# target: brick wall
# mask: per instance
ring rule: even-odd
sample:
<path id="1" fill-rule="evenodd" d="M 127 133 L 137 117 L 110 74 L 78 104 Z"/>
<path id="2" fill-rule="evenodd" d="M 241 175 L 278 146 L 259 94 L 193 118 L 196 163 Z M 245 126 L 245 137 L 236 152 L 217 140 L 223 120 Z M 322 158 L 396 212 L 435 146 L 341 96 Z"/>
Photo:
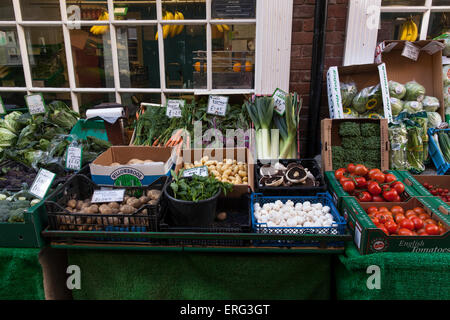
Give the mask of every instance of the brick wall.
<path id="1" fill-rule="evenodd" d="M 314 24 L 314 18 L 315 0 L 294 0 L 292 40 L 291 58 L 290 89 L 291 92 L 295 91 L 302 95 L 303 101 L 303 107 L 301 113 L 300 127 L 301 141 L 301 155 L 305 156 L 307 135 L 309 95 L 311 75 L 312 53 L 312 47 Z M 345 39 L 347 13 L 349 0 L 328 0 L 328 14 L 326 34 L 326 50 L 325 54 L 322 99 L 321 118 L 328 117 L 328 111 L 326 91 L 326 71 L 330 66 L 337 65 L 342 65 Z"/>

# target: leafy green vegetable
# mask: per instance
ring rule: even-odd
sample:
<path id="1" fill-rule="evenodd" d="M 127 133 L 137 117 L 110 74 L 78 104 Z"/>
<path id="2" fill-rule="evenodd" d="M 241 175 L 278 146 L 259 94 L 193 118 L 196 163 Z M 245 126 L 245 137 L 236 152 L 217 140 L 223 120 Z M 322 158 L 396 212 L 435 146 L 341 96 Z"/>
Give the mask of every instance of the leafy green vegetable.
<path id="1" fill-rule="evenodd" d="M 408 170 L 408 164 L 407 160 L 406 147 L 408 139 L 408 134 L 405 125 L 401 122 L 399 123 L 390 123 L 388 129 L 389 138 L 390 142 L 390 168 L 394 170 Z"/>
<path id="2" fill-rule="evenodd" d="M 380 127 L 378 123 L 362 123 L 360 127 L 361 127 L 361 136 L 366 137 L 379 137 L 380 135 Z"/>
<path id="3" fill-rule="evenodd" d="M 423 101 L 422 100 L 423 110 L 429 112 L 434 112 L 438 110 L 440 106 L 439 100 L 435 97 L 427 96 L 426 95 Z"/>
<path id="4" fill-rule="evenodd" d="M 389 83 L 389 89 L 390 97 L 392 98 L 399 99 L 399 100 L 403 99 L 406 94 L 406 90 L 405 86 L 397 82 L 390 80 Z"/>
<path id="5" fill-rule="evenodd" d="M 339 135 L 345 137 L 356 137 L 361 135 L 360 125 L 357 123 L 350 121 L 345 121 L 347 122 L 342 122 L 340 125 L 339 131 Z"/>
<path id="6" fill-rule="evenodd" d="M 22 113 L 18 112 L 13 112 L 8 114 L 3 118 L 5 119 L 0 119 L 0 127 L 4 128 L 10 131 L 15 134 L 17 134 L 21 128 L 21 123 L 17 121 L 22 115 Z"/>
<path id="7" fill-rule="evenodd" d="M 422 127 L 418 124 L 410 120 L 406 120 L 406 127 L 408 135 L 408 139 L 406 149 L 407 160 L 409 165 L 409 170 L 415 174 L 419 174 L 423 172 L 425 168 L 423 161 L 424 156 L 423 153 L 423 140 L 422 142 L 423 131 Z"/>
<path id="8" fill-rule="evenodd" d="M 0 128 L 0 147 L 8 147 L 12 145 L 13 145 L 14 140 L 17 138 L 16 134 L 15 134 L 9 130 L 4 128 Z"/>
<path id="9" fill-rule="evenodd" d="M 404 103 L 404 106 L 403 111 L 410 113 L 414 113 L 419 112 L 423 110 L 423 106 L 421 102 L 415 101 L 408 101 Z"/>
<path id="10" fill-rule="evenodd" d="M 425 95 L 425 88 L 421 85 L 415 81 L 411 81 L 405 84 L 406 91 L 405 100 L 410 101 L 416 101 L 420 102 L 424 99 Z"/>
<path id="11" fill-rule="evenodd" d="M 394 97 L 391 97 L 390 99 L 392 114 L 393 116 L 397 116 L 403 110 L 404 102 L 401 100 Z"/>
<path id="12" fill-rule="evenodd" d="M 341 83 L 340 86 L 342 102 L 344 108 L 347 108 L 351 106 L 354 98 L 358 92 L 357 89 L 356 84 L 353 82 L 349 83 Z"/>
<path id="13" fill-rule="evenodd" d="M 427 112 L 428 122 L 428 127 L 431 128 L 435 128 L 439 126 L 442 122 L 442 118 L 440 114 L 437 112 Z"/>

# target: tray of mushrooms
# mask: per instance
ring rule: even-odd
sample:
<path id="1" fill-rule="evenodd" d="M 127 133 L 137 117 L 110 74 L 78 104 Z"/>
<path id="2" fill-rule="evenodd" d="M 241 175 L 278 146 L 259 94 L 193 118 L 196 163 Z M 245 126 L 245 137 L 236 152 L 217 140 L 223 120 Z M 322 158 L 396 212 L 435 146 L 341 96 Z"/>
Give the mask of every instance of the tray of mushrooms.
<path id="1" fill-rule="evenodd" d="M 266 162 L 268 161 L 262 162 L 258 160 L 255 170 L 256 192 L 265 193 L 268 191 L 303 191 L 303 194 L 313 194 L 326 191 L 326 187 L 318 165 L 316 161 L 312 159 L 296 159 L 294 160 L 281 160 Z"/>

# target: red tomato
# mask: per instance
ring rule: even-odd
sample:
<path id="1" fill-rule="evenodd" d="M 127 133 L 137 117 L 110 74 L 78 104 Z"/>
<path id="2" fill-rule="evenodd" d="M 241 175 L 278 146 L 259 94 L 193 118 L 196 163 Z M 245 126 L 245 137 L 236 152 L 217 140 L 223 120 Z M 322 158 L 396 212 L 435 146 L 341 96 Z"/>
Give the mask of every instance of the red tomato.
<path id="1" fill-rule="evenodd" d="M 378 208 L 378 211 L 381 212 L 385 212 L 389 211 L 387 207 L 383 206 L 382 206 Z"/>
<path id="2" fill-rule="evenodd" d="M 385 181 L 386 183 L 390 183 L 392 182 L 397 181 L 397 179 L 395 175 L 391 174 L 386 174 L 385 177 Z"/>
<path id="3" fill-rule="evenodd" d="M 401 198 L 398 194 L 394 199 L 393 202 L 401 202 Z"/>
<path id="4" fill-rule="evenodd" d="M 382 191 L 382 190 L 378 183 L 374 181 L 372 181 L 368 183 L 368 191 L 373 195 L 379 195 Z"/>
<path id="5" fill-rule="evenodd" d="M 387 229 L 384 225 L 379 225 L 378 228 L 382 230 L 386 235 L 389 235 L 389 231 Z"/>
<path id="6" fill-rule="evenodd" d="M 411 220 L 414 224 L 414 226 L 415 230 L 419 230 L 423 228 L 424 224 L 423 220 L 421 220 L 421 219 L 417 217 L 413 217 Z"/>
<path id="7" fill-rule="evenodd" d="M 378 213 L 376 216 L 381 224 L 385 224 L 388 220 L 387 215 L 386 215 L 383 213 Z"/>
<path id="8" fill-rule="evenodd" d="M 394 206 L 391 208 L 391 212 L 395 215 L 399 213 L 404 213 L 404 209 L 402 207 L 398 206 Z"/>
<path id="9" fill-rule="evenodd" d="M 350 193 L 354 191 L 355 189 L 355 183 L 352 181 L 344 181 L 342 185 L 344 190 L 345 191 Z"/>
<path id="10" fill-rule="evenodd" d="M 402 228 L 408 229 L 412 231 L 414 230 L 414 224 L 410 219 L 407 218 L 400 221 L 399 225 L 401 229 Z"/>
<path id="11" fill-rule="evenodd" d="M 378 196 L 373 196 L 373 200 L 371 201 L 376 202 L 384 202 L 384 199 L 382 197 Z"/>
<path id="12" fill-rule="evenodd" d="M 372 201 L 372 197 L 370 193 L 365 191 L 363 192 L 358 193 L 358 200 L 361 202 L 370 202 Z"/>
<path id="13" fill-rule="evenodd" d="M 428 214 L 424 213 L 420 214 L 419 213 L 419 218 L 423 220 L 426 220 L 431 218 L 432 217 Z"/>
<path id="14" fill-rule="evenodd" d="M 349 163 L 347 167 L 347 171 L 350 173 L 354 173 L 355 171 L 356 166 L 352 163 Z"/>
<path id="15" fill-rule="evenodd" d="M 425 229 L 426 228 L 422 228 L 418 230 L 417 231 L 418 235 L 420 235 L 424 236 L 428 235 Z"/>
<path id="16" fill-rule="evenodd" d="M 351 181 L 353 180 L 347 177 L 343 176 L 344 177 L 341 177 L 339 181 L 341 184 L 341 185 L 346 181 Z"/>
<path id="17" fill-rule="evenodd" d="M 372 222 L 376 225 L 379 225 L 380 223 L 379 219 L 376 217 L 371 217 Z"/>
<path id="18" fill-rule="evenodd" d="M 368 170 L 365 166 L 361 164 L 357 164 L 355 168 L 355 169 L 354 173 L 358 175 L 358 176 L 362 176 L 362 177 L 367 175 L 368 174 Z"/>
<path id="19" fill-rule="evenodd" d="M 397 232 L 398 225 L 393 221 L 387 221 L 385 224 L 386 229 L 388 230 L 389 234 L 393 234 Z"/>
<path id="20" fill-rule="evenodd" d="M 368 174 L 369 178 L 369 179 L 374 180 L 373 177 L 374 174 L 382 171 L 379 169 L 371 169 Z"/>
<path id="21" fill-rule="evenodd" d="M 380 183 L 384 183 L 385 181 L 385 174 L 380 171 L 380 172 L 375 173 L 371 179 L 376 181 Z"/>
<path id="22" fill-rule="evenodd" d="M 415 211 L 411 210 L 407 210 L 405 214 L 406 217 L 409 218 L 414 217 L 412 216 L 416 217 L 417 215 Z"/>
<path id="23" fill-rule="evenodd" d="M 393 190 L 387 190 L 382 193 L 384 199 L 390 202 L 393 202 L 396 198 L 398 195 L 397 191 Z"/>
<path id="24" fill-rule="evenodd" d="M 335 177 L 338 181 L 339 180 L 343 177 L 345 172 L 346 172 L 346 169 L 344 168 L 340 168 L 336 170 L 335 173 Z"/>
<path id="25" fill-rule="evenodd" d="M 403 228 L 400 228 L 398 231 L 398 235 L 401 236 L 412 236 L 413 234 L 413 232 L 411 230 Z"/>
<path id="26" fill-rule="evenodd" d="M 403 183 L 399 181 L 398 181 L 391 184 L 391 188 L 392 188 L 397 191 L 398 194 L 402 194 L 405 190 L 405 187 Z"/>
<path id="27" fill-rule="evenodd" d="M 394 216 L 394 219 L 396 223 L 400 223 L 403 220 L 407 218 L 403 215 L 405 214 L 398 214 Z"/>
<path id="28" fill-rule="evenodd" d="M 365 178 L 363 177 L 359 177 L 355 178 L 356 183 L 356 187 L 361 189 L 366 187 L 367 186 L 367 182 Z"/>
<path id="29" fill-rule="evenodd" d="M 425 227 L 426 232 L 430 235 L 438 235 L 440 234 L 439 229 L 439 227 L 437 225 L 433 224 L 427 224 Z"/>
<path id="30" fill-rule="evenodd" d="M 445 226 L 440 225 L 438 226 L 439 230 L 439 234 L 441 235 L 446 233 L 448 231 L 443 227 Z"/>
<path id="31" fill-rule="evenodd" d="M 429 224 L 437 225 L 436 221 L 430 218 L 431 219 L 428 219 L 424 220 L 424 225 L 427 226 Z"/>
<path id="32" fill-rule="evenodd" d="M 378 212 L 378 208 L 373 206 L 369 207 L 366 211 L 368 214 L 370 214 Z"/>
<path id="33" fill-rule="evenodd" d="M 420 214 L 424 214 L 426 213 L 424 209 L 421 207 L 417 207 L 413 209 L 414 211 L 415 212 L 420 215 Z"/>

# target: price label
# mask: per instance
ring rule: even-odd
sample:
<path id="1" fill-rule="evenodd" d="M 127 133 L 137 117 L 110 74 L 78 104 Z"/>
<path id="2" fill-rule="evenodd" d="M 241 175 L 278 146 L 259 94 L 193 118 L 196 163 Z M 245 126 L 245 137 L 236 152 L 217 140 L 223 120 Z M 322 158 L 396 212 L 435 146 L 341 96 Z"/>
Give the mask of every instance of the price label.
<path id="1" fill-rule="evenodd" d="M 122 202 L 124 198 L 125 193 L 125 189 L 115 189 L 111 190 L 95 190 L 92 197 L 91 203 L 101 203 L 118 202 Z"/>
<path id="2" fill-rule="evenodd" d="M 286 105 L 286 98 L 288 94 L 285 92 L 277 88 L 272 96 L 272 97 L 274 100 L 274 108 L 277 113 L 281 116 L 285 113 Z"/>
<path id="3" fill-rule="evenodd" d="M 83 153 L 82 147 L 67 146 L 66 159 L 66 169 L 78 171 L 81 169 L 82 161 L 82 151 Z"/>
<path id="4" fill-rule="evenodd" d="M 209 97 L 207 113 L 210 114 L 214 115 L 225 116 L 227 108 L 228 102 L 229 97 L 223 96 L 211 96 Z"/>
<path id="5" fill-rule="evenodd" d="M 3 101 L 1 97 L 0 98 L 0 115 L 2 115 L 6 113 L 6 109 L 5 109 Z"/>
<path id="6" fill-rule="evenodd" d="M 195 175 L 199 176 L 206 177 L 209 175 L 208 168 L 205 166 L 201 166 L 203 167 L 198 167 L 184 170 L 183 173 L 183 177 L 191 177 Z"/>
<path id="7" fill-rule="evenodd" d="M 43 98 L 42 94 L 35 94 L 33 95 L 29 95 L 25 96 L 25 100 L 30 113 L 32 115 L 45 113 L 46 112 L 44 99 Z"/>
<path id="8" fill-rule="evenodd" d="M 406 41 L 405 44 L 404 48 L 401 55 L 415 61 L 417 61 L 420 53 L 420 48 L 408 41 Z"/>
<path id="9" fill-rule="evenodd" d="M 170 118 L 181 118 L 181 112 L 182 112 L 181 108 L 184 107 L 185 101 L 183 100 L 168 100 L 167 105 L 166 112 L 166 116 Z"/>
<path id="10" fill-rule="evenodd" d="M 45 169 L 40 169 L 32 185 L 31 186 L 29 193 L 42 200 L 44 198 L 48 191 L 56 175 L 53 173 Z"/>
<path id="11" fill-rule="evenodd" d="M 432 41 L 420 50 L 424 51 L 430 55 L 433 55 L 438 52 L 444 49 L 445 48 L 445 44 L 442 43 L 437 41 Z"/>

